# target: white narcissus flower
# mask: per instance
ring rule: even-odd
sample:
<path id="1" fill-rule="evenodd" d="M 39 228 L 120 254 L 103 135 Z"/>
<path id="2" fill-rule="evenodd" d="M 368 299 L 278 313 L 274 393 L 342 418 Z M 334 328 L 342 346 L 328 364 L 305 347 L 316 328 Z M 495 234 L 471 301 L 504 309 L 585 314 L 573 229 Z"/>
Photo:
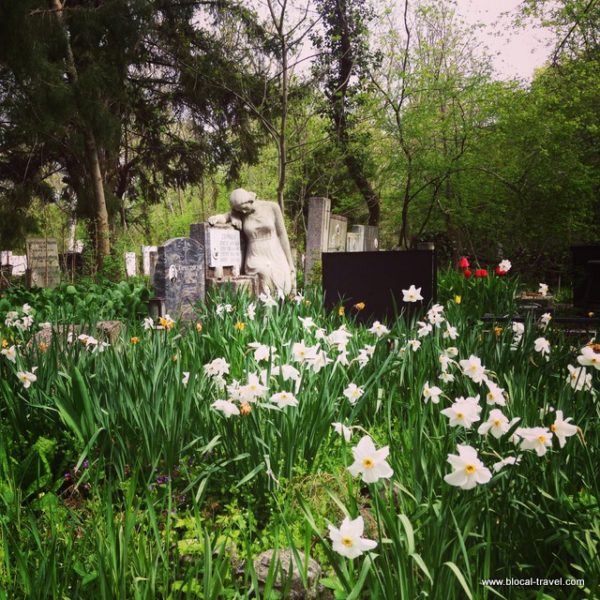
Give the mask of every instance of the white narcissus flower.
<path id="1" fill-rule="evenodd" d="M 343 395 L 347 398 L 349 402 L 353 405 L 361 398 L 364 393 L 363 389 L 354 383 L 350 383 L 346 389 L 344 390 Z"/>
<path id="2" fill-rule="evenodd" d="M 449 365 L 452 361 L 449 356 L 445 354 L 441 354 L 440 356 L 439 354 L 439 360 L 442 371 L 445 372 L 448 370 Z"/>
<path id="3" fill-rule="evenodd" d="M 488 388 L 488 392 L 486 395 L 486 401 L 488 405 L 495 405 L 506 406 L 506 401 L 505 390 L 499 386 L 489 379 L 487 379 L 486 384 Z"/>
<path id="4" fill-rule="evenodd" d="M 292 353 L 294 361 L 302 363 L 313 360 L 315 359 L 319 348 L 318 344 L 312 347 L 306 346 L 304 342 L 297 342 L 292 345 Z"/>
<path id="5" fill-rule="evenodd" d="M 293 299 L 297 304 L 300 304 L 304 299 L 304 298 L 303 294 L 299 292 L 299 293 L 296 294 Z"/>
<path id="6" fill-rule="evenodd" d="M 267 386 L 263 385 L 256 374 L 249 373 L 246 385 L 240 386 L 238 390 L 239 398 L 242 402 L 254 402 L 258 397 L 262 397 L 268 390 Z"/>
<path id="7" fill-rule="evenodd" d="M 503 467 L 510 465 L 518 465 L 521 460 L 520 456 L 509 456 L 493 464 L 492 468 L 495 472 L 499 472 Z"/>
<path id="8" fill-rule="evenodd" d="M 535 351 L 546 357 L 548 360 L 548 356 L 550 353 L 550 345 L 549 341 L 542 337 L 540 337 L 535 340 L 534 345 Z"/>
<path id="9" fill-rule="evenodd" d="M 419 325 L 419 329 L 417 330 L 417 334 L 418 338 L 420 338 L 428 336 L 433 331 L 433 327 L 431 323 L 427 323 L 422 321 L 418 321 L 417 324 Z"/>
<path id="10" fill-rule="evenodd" d="M 384 335 L 388 334 L 390 330 L 384 325 L 379 322 L 380 321 L 375 321 L 370 329 L 367 331 L 374 334 L 378 337 L 382 337 Z"/>
<path id="11" fill-rule="evenodd" d="M 312 328 L 316 326 L 315 322 L 313 321 L 312 317 L 306 317 L 304 318 L 299 316 L 298 318 L 301 322 L 304 329 L 308 331 Z"/>
<path id="12" fill-rule="evenodd" d="M 403 301 L 412 303 L 423 300 L 423 296 L 421 294 L 421 288 L 416 288 L 413 284 L 406 290 L 402 289 L 403 295 Z"/>
<path id="13" fill-rule="evenodd" d="M 449 454 L 447 460 L 454 469 L 452 473 L 448 474 L 444 477 L 444 481 L 449 484 L 467 490 L 474 488 L 477 484 L 484 484 L 489 482 L 492 476 L 490 471 L 481 461 L 478 457 L 477 452 L 472 446 L 458 444 L 457 446 L 459 455 Z"/>
<path id="14" fill-rule="evenodd" d="M 562 410 L 557 410 L 556 413 L 555 422 L 550 427 L 550 431 L 552 431 L 559 441 L 559 445 L 562 449 L 566 443 L 566 438 L 576 434 L 578 429 L 578 427 L 568 422 L 573 419 L 570 417 L 564 420 Z"/>
<path id="15" fill-rule="evenodd" d="M 393 470 L 385 460 L 389 454 L 389 447 L 387 446 L 377 450 L 370 436 L 364 436 L 352 450 L 355 462 L 348 468 L 349 472 L 355 477 L 361 473 L 362 479 L 365 483 L 373 483 L 382 478 L 390 478 L 393 474 Z"/>
<path id="16" fill-rule="evenodd" d="M 450 383 L 454 381 L 455 379 L 454 375 L 450 373 L 446 372 L 442 372 L 439 377 L 440 380 L 445 383 Z"/>
<path id="17" fill-rule="evenodd" d="M 418 339 L 414 339 L 412 340 L 408 340 L 407 344 L 408 344 L 413 352 L 415 352 L 421 347 L 421 343 Z"/>
<path id="18" fill-rule="evenodd" d="M 152 318 L 148 317 L 143 320 L 143 324 L 144 330 L 154 329 L 154 322 Z"/>
<path id="19" fill-rule="evenodd" d="M 538 293 L 545 297 L 548 293 L 549 287 L 547 284 L 543 283 L 539 283 L 539 286 Z"/>
<path id="20" fill-rule="evenodd" d="M 591 346 L 586 346 L 581 349 L 581 353 L 577 358 L 578 363 L 583 366 L 591 366 L 600 371 L 600 353 L 595 352 Z"/>
<path id="21" fill-rule="evenodd" d="M 488 420 L 480 425 L 477 432 L 481 435 L 486 435 L 490 432 L 497 440 L 509 431 L 510 426 L 509 423 L 509 419 L 498 409 L 492 409 L 488 417 Z"/>
<path id="22" fill-rule="evenodd" d="M 246 315 L 249 320 L 252 321 L 255 319 L 256 313 L 256 304 L 253 302 L 248 305 L 248 306 L 246 310 Z"/>
<path id="23" fill-rule="evenodd" d="M 292 380 L 296 382 L 300 380 L 300 372 L 294 366 L 287 364 L 283 364 L 285 365 L 276 366 L 271 369 L 271 376 L 277 376 L 281 375 L 284 381 Z"/>
<path id="24" fill-rule="evenodd" d="M 9 347 L 1 350 L 0 349 L 0 354 L 4 355 L 8 360 L 14 363 L 16 363 L 16 354 L 17 356 L 15 344 Z"/>
<path id="25" fill-rule="evenodd" d="M 480 383 L 484 381 L 485 377 L 485 368 L 482 364 L 480 358 L 474 355 L 472 355 L 468 358 L 470 359 L 460 360 L 460 365 L 463 370 L 463 373 L 468 377 L 475 383 Z"/>
<path id="26" fill-rule="evenodd" d="M 350 442 L 352 435 L 352 428 L 346 426 L 339 422 L 335 422 L 331 424 L 334 429 L 336 433 L 342 436 L 346 442 Z"/>
<path id="27" fill-rule="evenodd" d="M 330 358 L 324 350 L 320 350 L 322 351 L 317 352 L 315 356 L 309 362 L 311 368 L 313 372 L 317 373 L 323 368 L 334 361 Z"/>
<path id="28" fill-rule="evenodd" d="M 33 367 L 31 371 L 17 371 L 17 377 L 21 382 L 25 389 L 29 388 L 33 382 L 37 381 L 37 376 L 34 374 L 38 367 Z"/>
<path id="29" fill-rule="evenodd" d="M 211 404 L 211 407 L 216 410 L 224 413 L 227 418 L 233 415 L 239 415 L 240 413 L 239 409 L 233 402 L 225 400 L 217 400 Z"/>
<path id="30" fill-rule="evenodd" d="M 428 321 L 433 325 L 438 326 L 445 320 L 442 314 L 444 309 L 442 305 L 438 304 L 434 304 L 428 312 L 427 317 Z"/>
<path id="31" fill-rule="evenodd" d="M 275 352 L 277 348 L 270 346 L 265 345 L 258 342 L 252 342 L 247 345 L 254 350 L 254 359 L 258 362 L 269 359 L 270 356 L 273 360 L 278 357 Z"/>
<path id="32" fill-rule="evenodd" d="M 588 391 L 592 389 L 592 374 L 587 372 L 584 366 L 576 367 L 569 365 L 568 366 L 569 373 L 566 379 L 567 381 L 575 391 L 579 391 L 584 390 Z"/>
<path id="33" fill-rule="evenodd" d="M 539 324 L 540 326 L 543 330 L 547 329 L 548 326 L 552 318 L 552 314 L 548 312 L 541 315 Z"/>
<path id="34" fill-rule="evenodd" d="M 328 344 L 336 347 L 340 350 L 345 349 L 348 344 L 349 340 L 352 336 L 352 333 L 349 332 L 343 324 L 342 326 L 332 332 L 328 335 L 324 336 Z"/>
<path id="35" fill-rule="evenodd" d="M 284 391 L 273 394 L 270 398 L 270 402 L 275 403 L 281 408 L 284 408 L 290 406 L 294 407 L 298 405 L 298 401 L 292 393 Z"/>
<path id="36" fill-rule="evenodd" d="M 444 354 L 449 357 L 452 358 L 458 356 L 459 352 L 457 347 L 449 347 L 444 350 Z"/>
<path id="37" fill-rule="evenodd" d="M 334 551 L 347 558 L 353 559 L 368 551 L 372 550 L 377 546 L 377 542 L 373 540 L 362 538 L 364 528 L 364 524 L 362 516 L 360 516 L 351 521 L 347 516 L 343 521 L 339 529 L 331 525 L 328 526 L 329 530 L 329 536 L 333 543 L 332 547 Z"/>
<path id="38" fill-rule="evenodd" d="M 189 382 L 190 372 L 183 372 L 182 383 L 185 386 L 187 386 L 188 382 Z"/>
<path id="39" fill-rule="evenodd" d="M 435 386 L 430 386 L 428 380 L 424 385 L 422 394 L 424 402 L 427 403 L 430 399 L 433 404 L 438 404 L 440 401 L 440 396 L 443 392 L 439 387 Z"/>
<path id="40" fill-rule="evenodd" d="M 517 436 L 521 437 L 521 448 L 527 450 L 535 450 L 538 456 L 543 456 L 549 447 L 551 447 L 553 434 L 546 427 L 535 427 L 531 428 L 518 428 L 516 431 Z"/>
<path id="41" fill-rule="evenodd" d="M 262 293 L 260 294 L 259 295 L 259 299 L 265 306 L 266 307 L 272 307 L 277 306 L 277 301 L 272 297 L 270 293 L 268 294 Z"/>
<path id="42" fill-rule="evenodd" d="M 444 338 L 448 338 L 452 340 L 456 340 L 459 335 L 456 327 L 451 325 L 447 323 L 445 332 L 443 332 L 442 337 Z"/>
<path id="43" fill-rule="evenodd" d="M 480 420 L 481 407 L 479 404 L 479 394 L 475 397 L 469 397 L 465 398 L 461 397 L 457 398 L 451 407 L 445 409 L 439 412 L 449 419 L 449 427 L 461 426 L 467 429 L 471 427 L 473 423 Z"/>
<path id="44" fill-rule="evenodd" d="M 503 259 L 498 265 L 499 269 L 507 273 L 512 267 L 511 261 L 507 259 Z"/>
<path id="45" fill-rule="evenodd" d="M 32 309 L 32 307 L 27 303 L 26 303 L 22 305 L 22 310 L 25 315 L 29 315 Z"/>
<path id="46" fill-rule="evenodd" d="M 204 371 L 207 376 L 212 377 L 220 377 L 225 374 L 229 373 L 229 365 L 224 358 L 217 358 L 203 366 Z"/>

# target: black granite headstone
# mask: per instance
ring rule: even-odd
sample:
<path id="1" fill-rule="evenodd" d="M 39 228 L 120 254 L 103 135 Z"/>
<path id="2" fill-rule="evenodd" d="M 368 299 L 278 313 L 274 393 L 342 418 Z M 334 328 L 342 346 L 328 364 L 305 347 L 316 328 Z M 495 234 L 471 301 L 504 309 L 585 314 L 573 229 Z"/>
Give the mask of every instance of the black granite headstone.
<path id="1" fill-rule="evenodd" d="M 435 251 L 410 250 L 408 251 L 384 251 L 329 253 L 322 253 L 323 286 L 326 308 L 330 309 L 341 301 L 349 314 L 355 314 L 360 321 L 390 320 L 403 311 L 425 306 L 435 300 L 437 287 Z M 412 285 L 420 289 L 423 300 L 416 303 L 403 303 L 403 289 L 408 289 Z M 365 304 L 364 310 L 359 311 L 353 310 L 353 306 L 361 301 Z"/>
<path id="2" fill-rule="evenodd" d="M 600 306 L 600 244 L 594 245 L 571 246 L 572 259 L 573 295 L 573 305 L 579 308 L 585 309 Z"/>
<path id="3" fill-rule="evenodd" d="M 165 312 L 173 318 L 189 320 L 194 319 L 194 308 L 197 303 L 205 300 L 205 271 L 204 248 L 198 241 L 188 238 L 173 238 L 158 248 L 158 258 L 153 280 L 156 296 L 162 299 Z"/>

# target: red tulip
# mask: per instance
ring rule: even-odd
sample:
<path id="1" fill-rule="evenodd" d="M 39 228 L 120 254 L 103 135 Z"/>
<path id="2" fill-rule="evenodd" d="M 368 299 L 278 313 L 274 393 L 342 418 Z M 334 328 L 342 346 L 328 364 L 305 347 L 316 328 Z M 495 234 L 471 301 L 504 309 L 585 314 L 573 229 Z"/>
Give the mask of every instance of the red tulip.
<path id="1" fill-rule="evenodd" d="M 469 269 L 467 268 L 471 265 L 470 264 L 468 260 L 467 257 L 463 256 L 464 257 L 461 257 L 458 264 L 459 268 L 464 269 Z"/>
<path id="2" fill-rule="evenodd" d="M 472 273 L 469 269 L 465 269 L 463 272 L 463 273 L 466 278 L 470 278 L 472 274 Z"/>
<path id="3" fill-rule="evenodd" d="M 497 266 L 495 269 L 495 273 L 496 275 L 501 277 L 507 275 L 507 271 L 504 270 L 499 267 L 501 266 Z"/>
<path id="4" fill-rule="evenodd" d="M 485 269 L 477 269 L 475 272 L 475 277 L 480 278 L 487 277 L 488 275 L 488 271 Z"/>

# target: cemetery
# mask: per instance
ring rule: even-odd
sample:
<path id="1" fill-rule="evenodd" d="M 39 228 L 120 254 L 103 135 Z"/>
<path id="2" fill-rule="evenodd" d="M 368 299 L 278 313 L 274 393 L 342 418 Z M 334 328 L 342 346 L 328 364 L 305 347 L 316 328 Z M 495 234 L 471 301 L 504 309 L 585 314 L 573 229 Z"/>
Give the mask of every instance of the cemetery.
<path id="1" fill-rule="evenodd" d="M 497 80 L 471 52 L 467 69 L 455 44 L 475 34 L 447 2 L 393 2 L 384 16 L 370 2 L 310 0 L 302 7 L 272 0 L 215 6 L 74 2 L 28 3 L 28 8 L 0 7 L 0 397 L 0 599 L 115 599 L 559 599 L 600 598 L 600 170 L 588 138 L 599 124 L 588 28 L 600 25 L 600 8 L 573 3 L 564 13 L 541 1 L 532 14 L 523 6 L 512 16 L 532 18 L 556 38 L 554 51 L 530 82 Z M 450 67 L 445 80 L 432 76 L 434 54 Z M 288 66 L 313 49 L 309 73 Z M 124 81 L 105 65 L 117 57 L 126 70 Z M 568 101 L 561 87 L 580 86 Z M 41 122 L 47 101 L 56 113 Z M 563 126 L 536 125 L 552 117 Z"/>

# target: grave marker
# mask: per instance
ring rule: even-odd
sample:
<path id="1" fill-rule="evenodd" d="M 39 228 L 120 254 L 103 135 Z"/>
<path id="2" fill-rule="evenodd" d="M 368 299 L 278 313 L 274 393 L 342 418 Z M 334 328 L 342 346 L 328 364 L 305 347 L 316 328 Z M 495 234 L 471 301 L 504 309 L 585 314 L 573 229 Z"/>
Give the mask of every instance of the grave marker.
<path id="1" fill-rule="evenodd" d="M 127 277 L 133 277 L 137 276 L 137 256 L 135 252 L 124 252 L 125 262 L 125 268 Z"/>
<path id="2" fill-rule="evenodd" d="M 30 239 L 26 240 L 28 275 L 27 281 L 28 287 L 54 287 L 60 283 L 60 272 L 57 243 L 55 239 Z"/>
<path id="3" fill-rule="evenodd" d="M 344 252 L 346 249 L 347 223 L 347 218 L 337 215 L 331 214 L 329 220 L 327 246 L 327 252 Z"/>
<path id="4" fill-rule="evenodd" d="M 204 246 L 192 238 L 173 238 L 158 248 L 158 258 L 153 280 L 156 296 L 161 302 L 161 314 L 168 314 L 175 319 L 192 320 L 195 316 L 194 307 L 199 302 L 204 301 L 205 295 L 205 273 Z"/>
<path id="5" fill-rule="evenodd" d="M 153 275 L 153 271 L 151 263 L 151 252 L 157 252 L 157 246 L 149 246 L 141 245 L 142 263 L 142 271 L 144 275 L 152 277 Z"/>
<path id="6" fill-rule="evenodd" d="M 391 319 L 403 309 L 408 310 L 427 305 L 436 299 L 436 267 L 435 252 L 418 250 L 409 251 L 385 251 L 329 253 L 323 253 L 323 285 L 326 309 L 331 309 L 342 300 L 348 314 L 355 315 L 362 321 Z M 408 289 L 412 284 L 421 289 L 422 301 L 415 303 L 404 303 L 402 289 Z M 352 307 L 359 302 L 365 302 L 365 309 L 359 312 Z"/>
<path id="7" fill-rule="evenodd" d="M 331 209 L 329 199 L 322 197 L 311 197 L 309 201 L 306 247 L 305 266 L 304 281 L 305 285 L 309 283 L 316 265 L 320 263 L 321 259 L 321 253 L 327 251 L 328 237 L 328 229 Z"/>

